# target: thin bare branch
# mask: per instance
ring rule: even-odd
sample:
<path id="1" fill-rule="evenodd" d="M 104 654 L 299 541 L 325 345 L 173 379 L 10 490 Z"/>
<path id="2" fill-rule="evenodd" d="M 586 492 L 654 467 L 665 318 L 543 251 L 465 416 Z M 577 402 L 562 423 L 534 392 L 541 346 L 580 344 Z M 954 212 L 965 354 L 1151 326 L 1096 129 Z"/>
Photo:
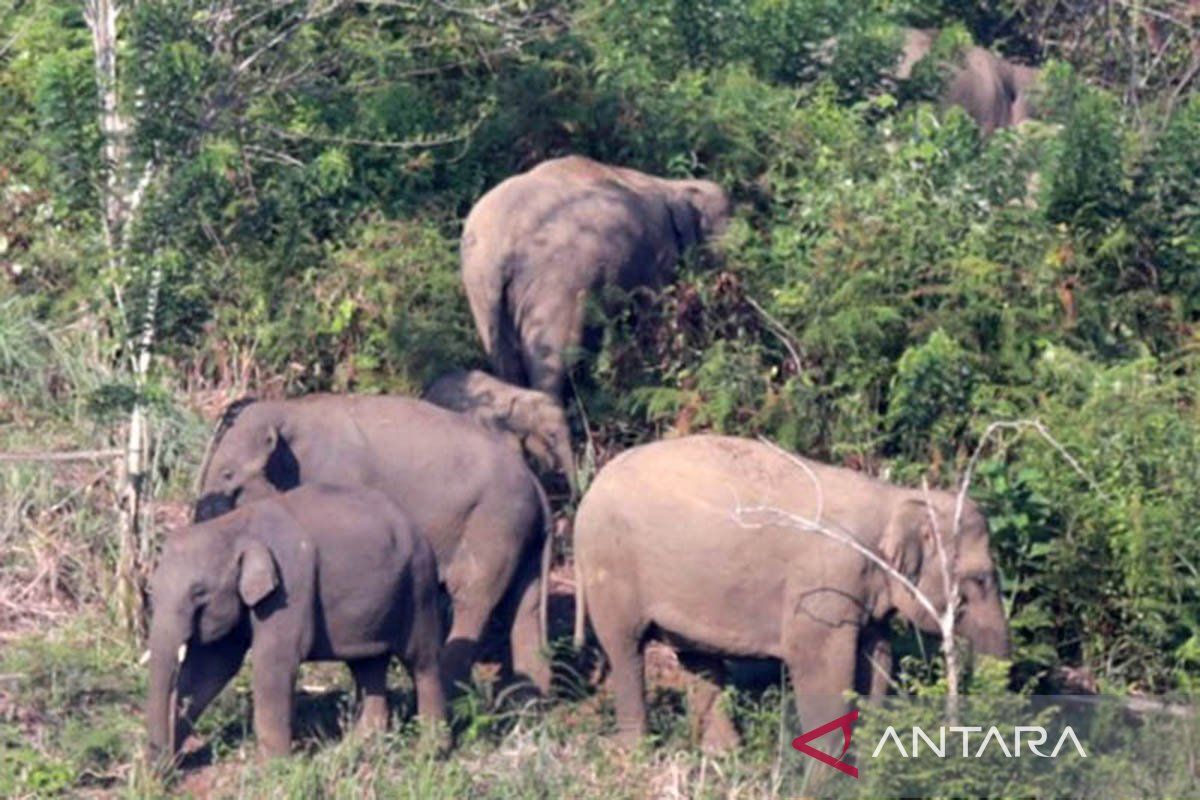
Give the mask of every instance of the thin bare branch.
<path id="1" fill-rule="evenodd" d="M 428 149 L 461 142 L 469 139 L 483 122 L 482 117 L 467 127 L 454 133 L 436 137 L 420 137 L 408 140 L 381 140 L 358 137 L 351 137 L 310 133 L 297 133 L 270 126 L 262 128 L 267 132 L 279 138 L 291 141 L 308 141 L 333 144 L 403 150 Z"/>
<path id="2" fill-rule="evenodd" d="M 1005 420 L 992 422 L 986 429 L 968 463 L 961 479 L 956 503 L 954 523 L 955 531 L 959 529 L 969 487 L 979 460 L 989 440 L 998 432 L 1004 430 L 1022 431 L 1031 429 L 1052 446 L 1080 477 L 1084 479 L 1099 496 L 1107 497 L 1097 482 L 1067 450 L 1049 431 L 1039 419 L 1021 419 L 1017 420 Z"/>
<path id="3" fill-rule="evenodd" d="M 118 458 L 124 454 L 124 450 L 119 448 L 110 448 L 106 449 L 69 451 L 0 452 L 0 463 L 35 463 L 39 462 L 54 463 L 61 463 L 85 461 L 97 461 Z"/>
<path id="4" fill-rule="evenodd" d="M 941 615 L 927 595 L 879 554 L 856 539 L 848 532 L 835 529 L 809 518 L 771 506 L 742 506 L 739 501 L 733 512 L 734 522 L 745 528 L 759 528 L 774 524 L 778 524 L 804 531 L 813 532 L 847 546 L 866 558 L 895 580 L 935 619 L 940 619 Z M 767 518 L 760 522 L 753 522 L 750 517 L 760 513 Z"/>
<path id="5" fill-rule="evenodd" d="M 819 524 L 823 518 L 824 502 L 823 488 L 814 470 L 801 458 L 779 446 L 779 445 L 763 436 L 759 436 L 758 440 L 780 455 L 787 459 L 805 471 L 816 489 L 817 497 L 815 521 Z"/>
<path id="6" fill-rule="evenodd" d="M 786 327 L 751 297 L 747 295 L 744 299 L 762 318 L 769 328 L 784 345 L 794 362 L 797 373 L 801 372 L 803 368 L 803 362 L 800 351 L 800 347 Z"/>

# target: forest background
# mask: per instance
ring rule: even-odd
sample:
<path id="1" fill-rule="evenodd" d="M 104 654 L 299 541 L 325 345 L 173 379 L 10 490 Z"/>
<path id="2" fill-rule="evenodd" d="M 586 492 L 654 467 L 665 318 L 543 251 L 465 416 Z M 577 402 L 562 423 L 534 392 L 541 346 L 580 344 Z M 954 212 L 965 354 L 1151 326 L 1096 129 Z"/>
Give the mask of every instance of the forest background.
<path id="1" fill-rule="evenodd" d="M 1200 2 L 704 0 L 338 0 L 233 2 L 4 0 L 0 17 L 0 448 L 0 689 L 0 794 L 148 790 L 138 767 L 138 586 L 165 530 L 181 522 L 215 414 L 239 395 L 285 396 L 320 390 L 413 393 L 447 368 L 485 365 L 457 274 L 457 240 L 465 213 L 486 189 L 545 158 L 574 152 L 668 176 L 713 178 L 731 190 L 739 211 L 723 242 L 689 258 L 674 286 L 604 323 L 604 340 L 577 370 L 570 407 L 585 483 L 598 464 L 632 444 L 699 430 L 765 437 L 790 449 L 912 485 L 955 486 L 979 448 L 971 489 L 989 517 L 1015 644 L 1010 685 L 1028 692 L 1192 693 L 1200 670 L 1200 97 Z M 236 765 L 212 785 L 326 792 L 429 780 L 428 790 L 527 789 L 521 742 L 550 740 L 588 753 L 547 768 L 574 794 L 623 794 L 671 775 L 693 789 L 772 791 L 778 694 L 744 699 L 740 721 L 750 735 L 738 768 L 711 776 L 665 711 L 654 725 L 669 747 L 620 764 L 590 736 L 604 729 L 607 705 L 531 718 L 474 694 L 464 760 L 420 763 L 346 744 L 289 767 L 258 768 L 243 754 L 245 689 L 213 711 L 214 761 Z M 936 106 L 945 71 L 934 58 L 902 85 L 888 79 L 906 26 L 942 28 L 935 52 L 944 60 L 972 42 L 1044 69 L 1037 121 L 983 139 L 965 113 Z M 941 664 L 908 631 L 901 680 L 909 688 L 937 686 Z M 332 736 L 348 703 L 344 692 L 309 705 L 311 741 Z M 1037 420 L 1054 442 L 1023 427 L 980 441 L 995 420 Z M 11 455 L 95 451 L 67 461 Z"/>

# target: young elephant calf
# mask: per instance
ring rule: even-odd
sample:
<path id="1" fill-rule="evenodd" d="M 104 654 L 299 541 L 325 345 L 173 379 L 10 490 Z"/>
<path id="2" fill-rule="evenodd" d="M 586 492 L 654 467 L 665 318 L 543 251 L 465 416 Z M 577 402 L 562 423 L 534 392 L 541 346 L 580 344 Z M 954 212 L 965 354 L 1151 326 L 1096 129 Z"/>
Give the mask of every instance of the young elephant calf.
<path id="1" fill-rule="evenodd" d="M 146 709 L 151 758 L 172 757 L 202 711 L 237 672 L 249 647 L 253 646 L 254 728 L 262 754 L 272 756 L 289 753 L 294 684 L 300 662 L 338 659 L 350 665 L 362 705 L 360 728 L 383 729 L 387 723 L 386 677 L 391 656 L 399 655 L 414 678 L 419 716 L 440 727 L 446 715 L 438 665 L 442 637 L 437 605 L 437 576 L 433 551 L 389 500 L 378 492 L 303 485 L 170 535 L 151 583 L 154 612 L 150 634 L 150 690 Z"/>
<path id="2" fill-rule="evenodd" d="M 568 424 L 564 410 L 558 401 L 546 393 L 513 385 L 479 370 L 459 371 L 444 374 L 431 383 L 422 394 L 422 399 L 441 407 L 467 415 L 489 429 L 513 436 L 523 452 L 542 473 L 560 473 L 565 477 L 573 496 L 576 490 L 576 471 Z"/>

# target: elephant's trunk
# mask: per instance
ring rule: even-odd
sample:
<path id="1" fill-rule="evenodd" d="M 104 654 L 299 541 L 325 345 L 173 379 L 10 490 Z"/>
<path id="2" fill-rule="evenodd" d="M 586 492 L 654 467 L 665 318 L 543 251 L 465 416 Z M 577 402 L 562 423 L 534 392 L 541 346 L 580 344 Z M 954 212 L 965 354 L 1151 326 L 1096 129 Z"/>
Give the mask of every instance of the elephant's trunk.
<path id="1" fill-rule="evenodd" d="M 1000 598 L 996 597 L 988 602 L 981 608 L 965 616 L 962 625 L 962 632 L 970 642 L 975 653 L 1003 659 L 1009 658 L 1010 652 L 1009 630 Z"/>
<path id="2" fill-rule="evenodd" d="M 180 744 L 177 740 L 178 726 L 178 683 L 187 637 L 181 633 L 169 629 L 166 625 L 152 629 L 150 647 L 150 683 L 146 709 L 149 744 L 148 756 L 152 763 L 165 758 L 173 758 Z"/>
<path id="3" fill-rule="evenodd" d="M 1010 645 L 1006 628 L 999 631 L 989 631 L 979 632 L 970 637 L 975 652 L 981 654 L 1003 659 L 1008 659 L 1010 655 Z"/>

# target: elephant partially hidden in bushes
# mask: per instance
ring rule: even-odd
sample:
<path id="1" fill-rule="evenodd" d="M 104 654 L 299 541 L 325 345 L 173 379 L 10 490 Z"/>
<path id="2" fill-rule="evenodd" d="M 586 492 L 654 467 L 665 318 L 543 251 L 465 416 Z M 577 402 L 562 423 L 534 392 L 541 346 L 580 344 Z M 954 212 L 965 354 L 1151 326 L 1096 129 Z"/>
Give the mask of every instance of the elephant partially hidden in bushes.
<path id="1" fill-rule="evenodd" d="M 315 394 L 298 399 L 274 401 L 239 401 L 227 410 L 210 447 L 212 452 L 201 472 L 201 496 L 196 505 L 195 519 L 203 521 L 250 500 L 309 483 L 379 490 L 407 513 L 418 532 L 433 546 L 440 578 L 452 599 L 453 621 L 443 656 L 443 675 L 448 691 L 467 678 L 483 630 L 498 605 L 511 620 L 512 669 L 546 692 L 550 687 L 549 665 L 541 653 L 545 642 L 546 588 L 545 573 L 549 565 L 551 516 L 541 484 L 506 440 L 461 415 L 409 397 Z"/>
<path id="2" fill-rule="evenodd" d="M 429 544 L 415 532 L 405 516 L 381 492 L 304 486 L 290 492 L 271 496 L 214 519 L 169 535 L 151 582 L 153 614 L 149 640 L 150 686 L 146 708 L 151 760 L 173 756 L 195 721 L 237 672 L 249 648 L 253 646 L 254 727 L 261 753 L 284 756 L 290 749 L 294 683 L 301 661 L 342 660 L 350 665 L 362 704 L 360 728 L 384 730 L 388 720 L 386 681 L 391 656 L 401 657 L 414 681 L 419 715 L 427 722 L 442 723 L 446 715 L 438 665 L 442 631 L 438 611 L 436 562 Z"/>
<path id="3" fill-rule="evenodd" d="M 668 180 L 574 155 L 545 162 L 494 187 L 477 202 L 466 219 L 461 246 L 462 275 L 475 323 L 496 375 L 510 383 L 535 388 L 557 398 L 562 394 L 568 352 L 581 345 L 585 300 L 606 285 L 628 290 L 643 286 L 656 287 L 668 282 L 683 251 L 723 231 L 730 215 L 730 202 L 722 187 L 706 180 Z"/>
<path id="4" fill-rule="evenodd" d="M 649 444 L 625 452 L 602 468 L 580 504 L 574 528 L 577 581 L 576 643 L 582 644 L 584 611 L 611 663 L 620 735 L 635 740 L 645 732 L 642 647 L 649 635 L 678 646 L 683 664 L 705 670 L 695 711 L 710 718 L 703 744 L 717 750 L 737 740 L 731 725 L 712 708 L 720 680 L 720 657 L 783 659 L 790 671 L 802 725 L 809 729 L 845 713 L 844 693 L 854 688 L 861 633 L 897 613 L 927 631 L 938 632 L 938 625 L 898 580 L 846 544 L 788 522 L 803 517 L 854 538 L 914 584 L 941 610 L 946 601 L 935 536 L 941 536 L 961 580 L 963 602 L 958 630 L 982 653 L 1005 657 L 1008 650 L 1007 627 L 989 547 L 988 524 L 973 502 L 965 502 L 958 536 L 952 539 L 957 497 L 951 493 L 914 490 L 890 485 L 853 471 L 805 460 L 801 464 L 765 443 L 732 437 L 692 436 Z"/>
<path id="5" fill-rule="evenodd" d="M 465 414 L 486 427 L 511 436 L 514 442 L 543 472 L 560 474 L 565 477 L 573 496 L 576 488 L 576 471 L 569 430 L 563 407 L 558 400 L 542 392 L 515 386 L 478 370 L 466 371 L 459 370 L 442 375 L 430 384 L 422 394 L 423 399 L 441 407 Z"/>
<path id="6" fill-rule="evenodd" d="M 1017 125 L 1035 116 L 1030 95 L 1040 75 L 1040 70 L 1011 62 L 984 48 L 972 46 L 961 53 L 959 62 L 953 66 L 944 90 L 943 103 L 961 106 L 975 121 L 985 136 L 1000 128 Z M 907 80 L 916 65 L 931 52 L 938 35 L 937 29 L 906 29 L 902 57 L 894 73 L 896 79 Z"/>

